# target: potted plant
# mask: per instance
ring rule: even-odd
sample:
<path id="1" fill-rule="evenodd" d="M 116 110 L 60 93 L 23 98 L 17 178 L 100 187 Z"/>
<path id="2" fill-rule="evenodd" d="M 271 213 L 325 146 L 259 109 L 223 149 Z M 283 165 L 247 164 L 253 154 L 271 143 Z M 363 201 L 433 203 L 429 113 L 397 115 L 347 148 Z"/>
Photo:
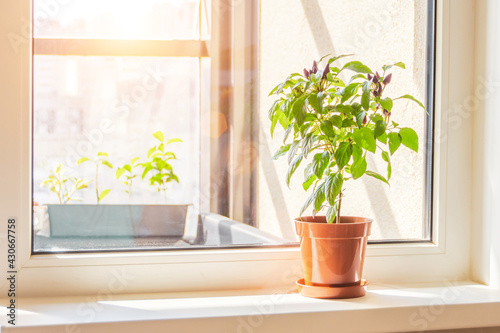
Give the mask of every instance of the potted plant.
<path id="1" fill-rule="evenodd" d="M 125 180 L 121 182 L 128 188 L 124 191 L 126 192 L 129 198 L 129 202 L 131 201 L 134 178 L 138 175 L 134 173 L 134 169 L 138 168 L 141 165 L 137 162 L 139 161 L 139 157 L 135 157 L 133 158 L 132 158 L 130 163 L 123 165 L 125 166 L 119 167 L 116 171 L 116 178 L 119 180 L 124 177 L 126 179 Z"/>
<path id="2" fill-rule="evenodd" d="M 155 186 L 158 192 L 163 192 L 165 203 L 167 200 L 166 192 L 170 182 L 175 182 L 179 183 L 178 177 L 174 174 L 172 164 L 171 166 L 171 161 L 177 159 L 175 154 L 172 152 L 167 150 L 169 145 L 173 143 L 180 143 L 183 141 L 178 138 L 173 138 L 166 141 L 164 134 L 160 130 L 152 134 L 160 143 L 150 148 L 147 155 L 148 160 L 140 165 L 143 167 L 142 179 L 144 179 L 151 170 L 152 174 L 149 179 L 150 183 L 150 186 Z"/>
<path id="3" fill-rule="evenodd" d="M 111 189 L 102 189 L 99 182 L 102 177 L 100 165 L 113 169 L 113 165 L 107 152 L 98 152 L 94 158 L 83 157 L 78 160 L 78 164 L 92 162 L 95 166 L 95 187 L 96 204 L 88 204 L 60 205 L 71 199 L 75 190 L 88 188 L 88 183 L 80 179 L 72 178 L 65 179 L 58 175 L 62 169 L 58 167 L 43 184 L 51 186 L 51 190 L 58 194 L 59 204 L 47 204 L 46 216 L 50 223 L 50 237 L 179 237 L 183 237 L 188 204 L 132 204 L 132 190 L 136 179 L 143 179 L 148 175 L 149 184 L 156 187 L 158 193 L 162 192 L 166 202 L 167 187 L 172 181 L 179 182 L 178 178 L 173 171 L 172 161 L 176 159 L 176 155 L 168 150 L 168 145 L 182 141 L 177 138 L 165 140 L 164 135 L 160 130 L 152 134 L 160 142 L 148 150 L 147 159 L 144 163 L 140 163 L 139 157 L 132 158 L 129 163 L 117 168 L 115 174 L 117 180 L 123 179 L 122 183 L 126 186 L 125 192 L 129 195 L 129 204 L 102 204 L 102 200 L 110 194 Z M 67 191 L 65 186 L 61 187 L 60 183 L 64 185 L 69 181 L 75 182 L 75 187 L 71 192 Z M 142 178 L 137 176 L 142 172 Z"/>
<path id="4" fill-rule="evenodd" d="M 79 201 L 83 199 L 79 198 L 75 198 L 74 196 L 76 192 L 88 188 L 88 185 L 93 181 L 88 181 L 83 179 L 67 175 L 64 167 L 59 163 L 54 169 L 50 170 L 47 178 L 41 183 L 40 187 L 48 187 L 50 191 L 56 194 L 58 202 L 58 206 L 63 207 L 71 201 Z M 34 230 L 36 235 L 41 236 L 49 237 L 51 233 L 48 211 L 48 205 L 40 205 L 34 201 L 33 206 Z"/>
<path id="5" fill-rule="evenodd" d="M 86 189 L 91 181 L 86 181 L 82 179 L 74 177 L 66 176 L 65 171 L 63 166 L 59 163 L 55 169 L 50 171 L 48 178 L 42 182 L 41 186 L 44 187 L 44 186 L 49 187 L 49 189 L 57 195 L 58 200 L 59 204 L 65 204 L 71 200 L 82 200 L 73 198 L 76 191 Z"/>
<path id="6" fill-rule="evenodd" d="M 361 279 L 366 246 L 372 220 L 366 217 L 341 216 L 342 202 L 344 198 L 343 187 L 346 182 L 357 180 L 364 176 L 373 177 L 388 184 L 392 170 L 390 157 L 403 145 L 418 152 L 418 136 L 412 128 L 402 126 L 390 120 L 394 101 L 401 99 L 410 99 L 425 109 L 424 105 L 409 94 L 395 98 L 385 97 L 384 90 L 391 82 L 392 74 L 387 72 L 394 67 L 406 68 L 401 62 L 382 67 L 382 74 L 376 73 L 359 61 L 352 61 L 339 68 L 333 64 L 345 55 L 329 58 L 323 70 L 317 66 L 325 57 L 318 62 L 314 61 L 311 70 L 304 69 L 303 74 L 293 73 L 269 93 L 277 97 L 269 112 L 272 136 L 278 123 L 285 130 L 283 144 L 275 154 L 274 159 L 287 155 L 289 167 L 285 177 L 288 186 L 290 179 L 301 163 L 305 164 L 303 188 L 311 194 L 302 207 L 299 216 L 295 221 L 296 230 L 300 240 L 305 277 L 298 281 L 300 293 L 310 297 L 333 298 L 355 297 L 364 295 L 366 289 Z M 368 169 L 366 157 L 367 153 L 374 154 L 380 153 L 387 166 L 387 175 L 383 176 Z M 340 74 L 346 75 L 348 70 L 355 73 L 347 80 L 341 79 Z M 313 215 L 301 216 L 311 206 Z M 324 210 L 326 215 L 317 215 Z"/>
<path id="7" fill-rule="evenodd" d="M 98 204 L 110 193 L 111 189 L 106 189 L 99 191 L 98 183 L 99 179 L 99 166 L 102 165 L 112 169 L 113 165 L 108 161 L 109 154 L 105 152 L 98 152 L 95 158 L 91 159 L 87 157 L 82 157 L 77 161 L 78 165 L 89 161 L 95 164 L 95 173 L 96 199 Z"/>

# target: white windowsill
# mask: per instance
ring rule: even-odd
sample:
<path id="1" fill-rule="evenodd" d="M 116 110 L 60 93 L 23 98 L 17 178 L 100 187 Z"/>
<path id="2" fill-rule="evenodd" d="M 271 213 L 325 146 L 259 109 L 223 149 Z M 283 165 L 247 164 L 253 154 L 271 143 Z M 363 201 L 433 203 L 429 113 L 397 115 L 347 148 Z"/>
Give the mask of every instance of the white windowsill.
<path id="1" fill-rule="evenodd" d="M 389 332 L 418 331 L 424 329 L 437 329 L 500 326 L 500 291 L 470 282 L 460 282 L 435 285 L 390 286 L 370 285 L 366 297 L 347 300 L 321 300 L 302 297 L 295 292 L 289 294 L 258 291 L 222 292 L 216 294 L 206 292 L 174 294 L 134 295 L 115 295 L 108 297 L 104 292 L 100 298 L 104 300 L 96 302 L 96 297 L 41 298 L 17 299 L 18 310 L 16 327 L 6 325 L 6 313 L 2 314 L 2 332 L 128 332 L 154 332 L 158 331 L 181 332 L 274 332 L 331 332 L 334 326 L 336 332 Z M 113 301 L 103 301 L 112 297 Z"/>

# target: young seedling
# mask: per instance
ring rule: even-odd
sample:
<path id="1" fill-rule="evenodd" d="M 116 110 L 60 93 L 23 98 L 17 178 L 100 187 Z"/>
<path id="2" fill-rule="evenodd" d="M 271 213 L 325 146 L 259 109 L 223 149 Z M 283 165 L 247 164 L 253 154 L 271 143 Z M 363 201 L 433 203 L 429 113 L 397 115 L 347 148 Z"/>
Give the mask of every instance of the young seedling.
<path id="1" fill-rule="evenodd" d="M 152 174 L 149 179 L 151 186 L 156 186 L 157 192 L 163 192 L 165 201 L 167 201 L 166 192 L 168 184 L 173 181 L 179 183 L 178 177 L 174 174 L 172 165 L 170 163 L 171 160 L 176 160 L 175 154 L 166 150 L 167 146 L 173 143 L 182 142 L 182 139 L 174 138 L 165 142 L 164 134 L 160 130 L 152 134 L 160 143 L 150 148 L 147 155 L 148 161 L 139 165 L 143 167 L 142 179 L 144 179 L 151 170 Z"/>
<path id="2" fill-rule="evenodd" d="M 60 163 L 56 168 L 50 171 L 48 178 L 42 182 L 41 186 L 48 186 L 50 190 L 56 194 L 58 198 L 59 204 L 65 204 L 71 200 L 82 200 L 80 199 L 72 198 L 76 191 L 84 189 L 88 187 L 88 184 L 92 181 L 86 181 L 83 179 L 74 177 L 66 176 L 63 166 Z"/>
<path id="3" fill-rule="evenodd" d="M 103 152 L 98 152 L 95 158 L 92 159 L 85 157 L 80 158 L 77 163 L 81 164 L 88 161 L 94 163 L 96 168 L 95 171 L 96 196 L 97 200 L 97 204 L 109 194 L 111 190 L 109 189 L 105 189 L 101 192 L 100 193 L 98 185 L 99 171 L 99 166 L 102 165 L 106 166 L 112 169 L 113 167 L 111 163 L 107 160 L 108 154 L 109 153 Z"/>
<path id="4" fill-rule="evenodd" d="M 124 176 L 125 180 L 121 182 L 127 186 L 127 188 L 125 191 L 129 196 L 129 200 L 130 200 L 132 192 L 132 188 L 133 180 L 137 175 L 132 172 L 135 168 L 140 166 L 140 164 L 136 162 L 139 160 L 139 157 L 134 157 L 129 164 L 125 164 L 125 165 L 117 169 L 116 173 L 116 177 L 118 180 Z"/>

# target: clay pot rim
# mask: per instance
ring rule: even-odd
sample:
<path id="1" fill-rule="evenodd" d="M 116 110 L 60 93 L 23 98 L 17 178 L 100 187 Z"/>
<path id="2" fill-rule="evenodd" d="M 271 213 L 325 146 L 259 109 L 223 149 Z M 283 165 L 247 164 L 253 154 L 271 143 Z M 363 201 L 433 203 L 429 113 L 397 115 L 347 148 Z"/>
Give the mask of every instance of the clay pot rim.
<path id="1" fill-rule="evenodd" d="M 294 222 L 298 223 L 311 224 L 316 224 L 337 226 L 344 225 L 353 225 L 368 224 L 373 222 L 374 220 L 370 218 L 359 216 L 341 216 L 341 223 L 326 223 L 326 215 L 316 215 L 315 217 L 308 215 L 310 216 L 303 216 L 295 218 Z M 342 219 L 354 220 L 354 222 L 343 222 Z M 304 218 L 309 218 L 313 221 L 307 221 L 301 220 Z"/>
<path id="2" fill-rule="evenodd" d="M 373 220 L 368 218 L 352 216 L 347 216 L 341 217 L 341 222 L 340 224 L 334 223 L 326 223 L 326 216 L 303 216 L 302 219 L 309 219 L 310 221 L 295 220 L 296 232 L 300 237 L 323 239 L 351 239 L 368 237 L 370 235 L 371 225 Z M 348 222 L 342 222 L 343 221 L 350 221 Z"/>

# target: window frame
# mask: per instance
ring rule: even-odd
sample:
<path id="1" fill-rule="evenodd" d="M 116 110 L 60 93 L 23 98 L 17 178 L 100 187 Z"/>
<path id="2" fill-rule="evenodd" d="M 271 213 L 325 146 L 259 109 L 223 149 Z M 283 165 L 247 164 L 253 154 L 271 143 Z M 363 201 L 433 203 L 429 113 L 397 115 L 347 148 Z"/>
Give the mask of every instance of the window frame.
<path id="1" fill-rule="evenodd" d="M 13 13 L 0 23 L 0 30 L 9 36 L 19 36 L 22 43 L 12 44 L 12 38 L 1 39 L 0 45 L 6 52 L 8 66 L 1 66 L 0 86 L 4 87 L 0 101 L 6 112 L 6 121 L 1 124 L 0 140 L 7 143 L 3 158 L 7 161 L 1 177 L 7 189 L 1 192 L 1 214 L 4 219 L 15 218 L 17 222 L 19 282 L 22 287 L 20 295 L 43 296 L 98 294 L 104 290 L 112 294 L 169 291 L 275 288 L 295 289 L 295 280 L 301 273 L 300 251 L 298 247 L 288 248 L 267 248 L 134 252 L 31 255 L 31 59 L 32 47 L 30 29 L 26 30 L 25 19 L 31 17 L 31 0 L 20 0 L 8 3 L 5 13 Z M 459 130 L 448 128 L 450 106 L 471 93 L 472 69 L 464 69 L 462 65 L 472 53 L 474 43 L 473 12 L 464 4 L 443 0 L 437 2 L 436 19 L 436 47 L 435 136 L 447 139 L 434 141 L 435 148 L 433 209 L 432 243 L 416 243 L 374 244 L 368 246 L 364 274 L 371 282 L 396 283 L 425 282 L 440 279 L 467 279 L 469 272 L 469 233 L 471 221 L 471 207 L 470 184 L 458 184 L 460 179 L 467 179 L 473 174 L 470 163 L 471 153 L 470 144 L 462 137 L 463 130 L 469 131 L 471 125 L 464 122 Z M 119 288 L 109 285 L 119 277 L 126 282 Z M 212 6 L 217 9 L 217 0 Z M 2 239 L 5 248 L 6 240 Z"/>

